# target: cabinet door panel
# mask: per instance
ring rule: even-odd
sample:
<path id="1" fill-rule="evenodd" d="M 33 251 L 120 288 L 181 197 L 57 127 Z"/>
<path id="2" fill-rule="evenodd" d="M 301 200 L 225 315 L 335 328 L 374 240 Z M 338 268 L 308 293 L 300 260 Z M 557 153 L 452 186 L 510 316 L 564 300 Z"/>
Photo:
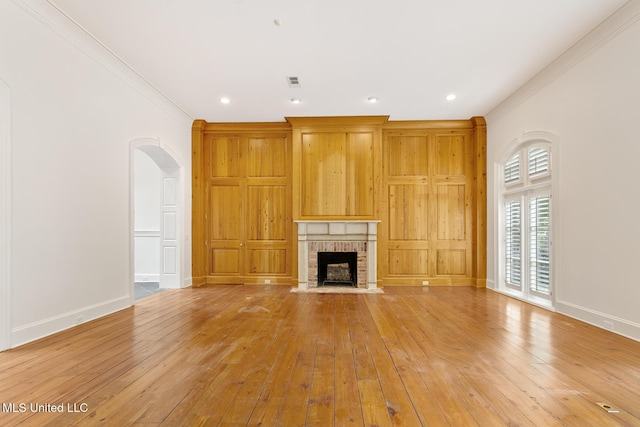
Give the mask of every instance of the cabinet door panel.
<path id="1" fill-rule="evenodd" d="M 436 197 L 437 209 L 437 238 L 440 240 L 466 240 L 466 223 L 467 209 L 466 202 L 465 185 L 438 184 Z"/>
<path id="2" fill-rule="evenodd" d="M 248 210 L 247 225 L 247 239 L 252 241 L 273 240 L 284 241 L 287 236 L 287 209 L 286 190 L 285 186 L 249 186 L 247 190 L 247 206 Z"/>
<path id="3" fill-rule="evenodd" d="M 207 148 L 208 154 L 207 158 L 208 160 L 209 175 L 211 178 L 232 177 L 238 177 L 242 175 L 241 154 L 240 139 L 236 137 L 213 137 L 208 140 Z"/>
<path id="4" fill-rule="evenodd" d="M 214 248 L 211 250 L 210 273 L 215 275 L 218 274 L 231 274 L 236 275 L 240 274 L 240 252 L 238 249 L 224 248 Z"/>
<path id="5" fill-rule="evenodd" d="M 390 275 L 402 276 L 411 275 L 417 275 L 428 276 L 428 250 L 422 249 L 393 249 L 389 251 L 389 263 L 388 270 Z"/>
<path id="6" fill-rule="evenodd" d="M 250 137 L 248 140 L 247 173 L 247 177 L 285 177 L 287 170 L 286 166 L 287 152 L 287 139 L 282 137 L 274 138 L 266 138 Z"/>
<path id="7" fill-rule="evenodd" d="M 230 183 L 227 185 L 212 185 L 210 188 L 209 219 L 209 236 L 212 241 L 229 240 L 234 240 L 239 241 L 242 236 L 242 190 L 238 183 Z"/>
<path id="8" fill-rule="evenodd" d="M 428 226 L 429 222 L 428 213 L 428 186 L 423 184 L 413 184 L 397 185 L 393 184 L 388 186 L 388 229 L 389 240 L 419 240 L 428 241 Z"/>
<path id="9" fill-rule="evenodd" d="M 287 274 L 286 249 L 250 249 L 248 252 L 247 261 L 249 269 L 248 273 L 252 274 L 271 275 L 280 275 Z"/>

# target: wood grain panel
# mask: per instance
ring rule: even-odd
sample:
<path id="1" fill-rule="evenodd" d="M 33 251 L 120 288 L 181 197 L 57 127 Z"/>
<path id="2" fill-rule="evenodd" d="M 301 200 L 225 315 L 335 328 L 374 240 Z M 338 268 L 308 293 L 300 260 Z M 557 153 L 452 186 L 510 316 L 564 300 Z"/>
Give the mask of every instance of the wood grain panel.
<path id="1" fill-rule="evenodd" d="M 287 156 L 286 138 L 282 137 L 263 138 L 251 137 L 248 140 L 247 171 L 247 177 L 285 177 L 287 170 L 286 166 Z"/>
<path id="2" fill-rule="evenodd" d="M 422 121 L 391 123 L 383 134 L 383 192 L 382 226 L 379 242 L 381 257 L 389 257 L 388 268 L 382 267 L 380 276 L 384 284 L 419 284 L 427 279 L 433 284 L 475 284 L 474 278 L 473 249 L 477 232 L 474 227 L 475 211 L 478 207 L 485 209 L 485 204 L 475 200 L 478 171 L 485 171 L 485 164 L 476 164 L 476 142 L 474 135 L 474 122 L 452 122 L 449 130 L 445 121 L 434 123 Z M 425 268 L 414 268 L 418 255 L 402 256 L 396 250 L 422 254 Z"/>
<path id="3" fill-rule="evenodd" d="M 436 192 L 437 214 L 437 239 L 442 240 L 465 240 L 467 236 L 466 231 L 467 213 L 465 185 L 447 184 L 438 184 Z"/>
<path id="4" fill-rule="evenodd" d="M 208 141 L 207 147 L 209 154 L 209 169 L 211 178 L 222 177 L 239 177 L 243 173 L 241 163 L 241 158 L 240 139 L 237 137 L 210 137 Z"/>
<path id="5" fill-rule="evenodd" d="M 342 132 L 325 132 L 321 133 L 306 133 L 302 135 L 302 168 L 303 172 L 301 186 L 302 202 L 302 214 L 308 216 L 345 215 L 347 194 L 346 181 L 347 176 L 346 167 L 346 159 L 347 149 L 346 134 Z"/>
<path id="6" fill-rule="evenodd" d="M 389 240 L 420 240 L 427 241 L 429 238 L 429 232 L 428 197 L 429 189 L 428 185 L 420 184 L 413 184 L 397 185 L 393 184 L 388 186 L 388 219 L 387 223 Z"/>
<path id="7" fill-rule="evenodd" d="M 437 275 L 458 275 L 463 276 L 467 274 L 466 267 L 467 261 L 465 249 L 437 249 Z"/>
<path id="8" fill-rule="evenodd" d="M 388 270 L 390 275 L 396 275 L 407 276 L 411 275 L 428 276 L 428 250 L 424 249 L 392 249 L 388 251 Z"/>
<path id="9" fill-rule="evenodd" d="M 192 226 L 191 230 L 192 270 L 192 278 L 194 286 L 200 286 L 206 282 L 209 255 L 207 244 L 208 237 L 207 232 L 206 214 L 209 202 L 207 195 L 209 171 L 205 167 L 206 162 L 204 129 L 206 122 L 202 120 L 195 120 L 192 126 L 192 174 L 191 178 L 192 192 Z"/>
<path id="10" fill-rule="evenodd" d="M 374 148 L 373 146 L 374 138 L 371 132 L 365 133 L 347 133 L 347 140 L 346 187 L 347 204 L 346 215 L 351 216 L 370 216 L 374 214 Z"/>
<path id="11" fill-rule="evenodd" d="M 247 220 L 247 239 L 252 240 L 285 240 L 287 236 L 287 226 L 286 222 L 287 216 L 286 190 L 285 186 L 248 186 L 247 191 L 247 208 L 249 213 Z"/>
<path id="12" fill-rule="evenodd" d="M 438 175 L 457 176 L 462 176 L 466 174 L 468 162 L 466 158 L 465 139 L 465 135 L 450 135 L 446 136 L 436 136 L 437 170 Z"/>
<path id="13" fill-rule="evenodd" d="M 279 275 L 287 273 L 287 254 L 285 249 L 252 249 L 247 251 L 248 274 L 275 274 Z"/>
<path id="14" fill-rule="evenodd" d="M 389 153 L 387 167 L 389 176 L 427 176 L 429 172 L 428 162 L 429 163 L 428 135 L 420 136 L 392 136 L 388 138 Z"/>
<path id="15" fill-rule="evenodd" d="M 204 189 L 194 181 L 194 231 L 201 230 L 205 244 L 196 244 L 194 234 L 194 271 L 206 271 L 198 277 L 197 284 L 212 283 L 263 283 L 268 279 L 290 284 L 292 274 L 296 273 L 294 263 L 296 255 L 292 240 L 291 147 L 291 128 L 287 123 L 207 123 L 195 120 L 193 130 L 194 151 L 192 161 L 207 179 Z M 201 256 L 200 246 L 206 246 L 205 257 Z M 203 208 L 196 200 L 207 200 Z"/>
<path id="16" fill-rule="evenodd" d="M 240 274 L 240 251 L 237 249 L 221 248 L 219 249 L 215 248 L 211 250 L 210 274 Z"/>
<path id="17" fill-rule="evenodd" d="M 209 236 L 211 240 L 239 240 L 242 236 L 242 200 L 241 196 L 242 192 L 240 185 L 212 185 L 209 190 L 210 196 L 209 210 L 210 214 L 209 221 Z"/>

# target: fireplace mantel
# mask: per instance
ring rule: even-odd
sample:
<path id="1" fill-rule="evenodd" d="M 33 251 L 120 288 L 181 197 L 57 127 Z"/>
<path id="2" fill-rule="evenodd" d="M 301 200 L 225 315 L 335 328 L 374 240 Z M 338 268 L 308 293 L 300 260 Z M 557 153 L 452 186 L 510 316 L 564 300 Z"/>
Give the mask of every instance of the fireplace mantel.
<path id="1" fill-rule="evenodd" d="M 298 288 L 302 290 L 317 286 L 317 266 L 314 261 L 318 245 L 331 246 L 333 251 L 352 250 L 357 248 L 359 259 L 359 274 L 364 273 L 364 280 L 358 283 L 358 287 L 364 287 L 368 289 L 377 289 L 377 267 L 376 263 L 377 255 L 377 224 L 381 221 L 375 220 L 297 220 L 298 236 Z"/>

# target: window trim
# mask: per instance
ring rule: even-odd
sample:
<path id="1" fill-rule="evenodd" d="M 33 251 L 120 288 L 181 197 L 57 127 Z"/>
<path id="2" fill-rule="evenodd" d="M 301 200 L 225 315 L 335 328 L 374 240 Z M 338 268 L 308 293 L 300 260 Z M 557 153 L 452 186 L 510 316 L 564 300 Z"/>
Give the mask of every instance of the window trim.
<path id="1" fill-rule="evenodd" d="M 495 195 L 495 244 L 494 248 L 495 290 L 539 306 L 554 310 L 558 284 L 556 280 L 560 266 L 555 257 L 558 252 L 557 225 L 554 221 L 559 218 L 557 205 L 558 181 L 558 144 L 556 135 L 545 131 L 525 132 L 518 138 L 511 141 L 504 149 L 494 165 L 495 177 L 494 183 Z M 549 275 L 550 295 L 546 295 L 530 290 L 529 261 L 529 199 L 539 194 L 548 194 L 550 198 L 550 251 L 549 255 L 550 269 Z M 518 198 L 522 200 L 521 224 L 523 236 L 521 240 L 521 254 L 523 268 L 521 268 L 521 288 L 506 284 L 506 202 Z M 528 156 L 529 150 L 536 147 L 546 148 L 548 155 L 548 170 L 529 176 Z M 521 155 L 521 176 L 518 184 L 504 182 L 505 165 L 516 154 Z"/>

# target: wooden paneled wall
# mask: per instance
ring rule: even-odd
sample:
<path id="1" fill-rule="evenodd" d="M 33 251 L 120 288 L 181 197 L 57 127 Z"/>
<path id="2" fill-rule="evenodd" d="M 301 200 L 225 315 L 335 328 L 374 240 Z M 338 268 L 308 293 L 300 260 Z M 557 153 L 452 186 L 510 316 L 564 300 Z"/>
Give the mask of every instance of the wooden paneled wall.
<path id="1" fill-rule="evenodd" d="M 259 123 L 243 124 L 215 124 L 198 121 L 194 124 L 193 239 L 193 268 L 194 284 L 199 285 L 207 283 L 290 283 L 292 275 L 292 233 L 293 223 L 291 213 L 291 134 L 288 124 Z"/>
<path id="2" fill-rule="evenodd" d="M 377 198 L 381 164 L 381 134 L 382 124 L 387 120 L 387 116 L 361 116 L 357 117 L 330 117 L 286 118 L 292 124 L 293 134 L 293 146 L 294 218 L 299 219 L 375 219 L 377 212 Z"/>
<path id="3" fill-rule="evenodd" d="M 385 285 L 395 284 L 402 285 L 411 284 L 484 285 L 483 277 L 479 277 L 477 269 L 478 260 L 486 242 L 479 249 L 476 245 L 480 225 L 478 208 L 486 210 L 486 200 L 478 200 L 478 172 L 482 182 L 486 171 L 486 165 L 477 161 L 477 120 L 467 121 L 427 122 L 389 122 L 383 129 L 383 180 L 380 215 L 379 275 Z"/>
<path id="4" fill-rule="evenodd" d="M 197 120 L 193 127 L 193 273 L 195 285 L 210 283 L 297 283 L 297 246 L 293 219 L 376 219 L 381 221 L 378 230 L 378 285 L 459 285 L 484 286 L 486 277 L 486 126 L 483 118 L 449 121 L 414 121 L 390 122 L 386 116 L 334 117 L 287 118 L 287 123 L 209 123 Z"/>

